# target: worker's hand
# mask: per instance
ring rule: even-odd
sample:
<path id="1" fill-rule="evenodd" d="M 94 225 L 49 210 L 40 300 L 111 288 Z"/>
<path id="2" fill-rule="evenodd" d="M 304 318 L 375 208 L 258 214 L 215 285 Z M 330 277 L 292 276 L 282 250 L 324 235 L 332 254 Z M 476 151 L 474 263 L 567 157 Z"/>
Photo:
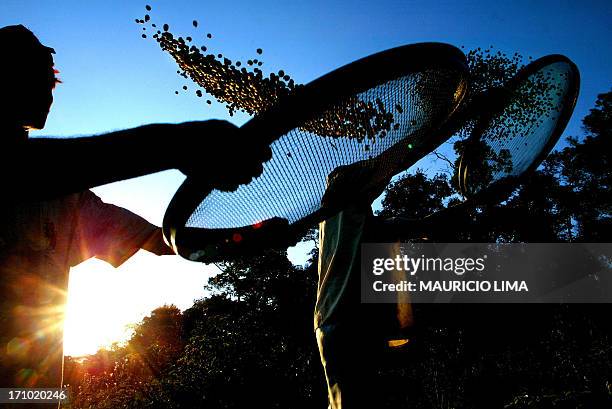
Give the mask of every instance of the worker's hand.
<path id="1" fill-rule="evenodd" d="M 181 143 L 176 160 L 177 168 L 187 175 L 196 178 L 200 178 L 203 183 L 210 183 L 215 188 L 223 190 L 235 190 L 239 185 L 250 182 L 252 178 L 259 176 L 263 170 L 262 163 L 271 158 L 271 151 L 268 144 L 259 142 L 253 138 L 246 138 L 239 128 L 229 122 L 221 120 L 211 120 L 207 121 L 188 122 L 175 125 L 177 131 L 186 136 L 185 143 Z"/>
<path id="2" fill-rule="evenodd" d="M 390 177 L 383 172 L 379 166 L 374 162 L 367 160 L 348 165 L 338 167 L 327 176 L 327 188 L 321 201 L 321 207 L 339 210 L 351 205 L 359 205 L 363 204 L 369 206 L 384 190 L 389 183 Z"/>
<path id="3" fill-rule="evenodd" d="M 164 255 L 173 255 L 175 254 L 169 245 L 165 242 L 161 228 L 158 228 L 149 238 L 146 242 L 141 245 L 142 249 L 143 249 L 152 253 L 159 256 Z"/>

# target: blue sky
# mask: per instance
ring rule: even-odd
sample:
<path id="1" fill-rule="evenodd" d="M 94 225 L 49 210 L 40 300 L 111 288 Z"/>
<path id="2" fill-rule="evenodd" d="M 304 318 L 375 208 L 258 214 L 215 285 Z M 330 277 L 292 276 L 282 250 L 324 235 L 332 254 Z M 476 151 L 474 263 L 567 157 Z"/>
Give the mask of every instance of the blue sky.
<path id="1" fill-rule="evenodd" d="M 580 135 L 580 120 L 593 105 L 596 95 L 612 89 L 612 3 L 608 1 L 510 1 L 501 3 L 485 1 L 267 1 L 73 1 L 49 1 L 3 0 L 0 4 L 0 26 L 22 23 L 36 33 L 43 43 L 56 49 L 56 64 L 63 82 L 56 90 L 55 101 L 46 129 L 33 135 L 69 136 L 93 134 L 155 122 L 172 122 L 225 118 L 239 125 L 249 118 L 243 115 L 229 119 L 221 104 L 205 105 L 206 98 L 196 98 L 193 84 L 177 75 L 175 65 L 152 39 L 141 39 L 142 27 L 133 21 L 145 15 L 145 3 L 152 6 L 151 17 L 159 24 L 168 22 L 175 34 L 191 35 L 197 43 L 205 44 L 213 53 L 222 53 L 232 60 L 254 58 L 256 48 L 263 48 L 264 71 L 286 70 L 297 82 L 305 83 L 337 67 L 374 52 L 404 44 L 426 41 L 439 41 L 469 48 L 494 46 L 502 51 L 536 57 L 554 53 L 565 54 L 579 66 L 582 79 L 580 99 L 565 135 Z M 81 302 L 93 301 L 105 283 L 121 283 L 125 295 L 117 297 L 118 308 L 111 321 L 120 323 L 138 319 L 156 305 L 172 301 L 185 309 L 195 297 L 203 294 L 201 288 L 212 268 L 174 259 L 162 261 L 142 253 L 128 266 L 115 271 L 110 267 L 87 264 L 76 269 L 71 278 L 71 292 L 92 293 Z M 127 207 L 159 225 L 168 202 L 183 178 L 178 171 L 170 171 L 159 174 L 105 186 L 95 190 L 103 199 Z M 129 295 L 143 283 L 148 286 L 139 299 Z M 173 94 L 184 85 L 191 87 L 188 93 Z M 95 314 L 95 305 L 81 307 L 83 311 Z M 142 155 L 155 155 L 143 146 Z M 198 19 L 199 27 L 195 30 L 190 22 Z M 207 32 L 214 34 L 211 40 L 204 38 Z"/>

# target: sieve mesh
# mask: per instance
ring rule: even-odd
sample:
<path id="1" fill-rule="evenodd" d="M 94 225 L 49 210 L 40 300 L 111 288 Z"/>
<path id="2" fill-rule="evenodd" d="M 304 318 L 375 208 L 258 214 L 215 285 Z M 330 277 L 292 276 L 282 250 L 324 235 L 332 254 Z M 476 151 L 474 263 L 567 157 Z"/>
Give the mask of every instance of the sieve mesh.
<path id="1" fill-rule="evenodd" d="M 363 161 L 381 176 L 389 176 L 403 170 L 421 157 L 423 149 L 434 149 L 428 146 L 433 132 L 441 126 L 457 107 L 467 83 L 465 69 L 439 68 L 407 74 L 385 82 L 334 104 L 323 113 L 312 117 L 283 135 L 270 145 L 273 153 L 271 160 L 264 164 L 264 171 L 258 178 L 232 192 L 213 190 L 195 209 L 186 221 L 186 227 L 209 229 L 233 228 L 251 225 L 278 216 L 294 223 L 318 211 L 326 186 L 327 176 L 337 167 Z"/>
<path id="2" fill-rule="evenodd" d="M 559 129 L 564 127 L 568 117 L 565 113 L 572 110 L 577 90 L 576 83 L 577 70 L 571 62 L 562 60 L 546 64 L 525 77 L 518 85 L 516 90 L 500 115 L 496 116 L 482 132 L 477 149 L 479 153 L 467 169 L 468 175 L 466 183 L 467 192 L 470 196 L 477 194 L 492 184 L 508 177 L 519 177 L 539 162 L 543 153 L 552 147 L 560 135 Z M 476 164 L 478 157 L 486 159 L 480 164 Z"/>

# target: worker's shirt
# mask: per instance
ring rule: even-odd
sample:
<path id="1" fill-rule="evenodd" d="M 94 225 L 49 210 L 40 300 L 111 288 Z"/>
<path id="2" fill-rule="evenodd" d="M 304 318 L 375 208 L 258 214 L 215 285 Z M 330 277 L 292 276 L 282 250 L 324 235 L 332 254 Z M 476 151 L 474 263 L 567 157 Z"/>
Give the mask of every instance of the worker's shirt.
<path id="1" fill-rule="evenodd" d="M 317 299 L 315 307 L 314 326 L 318 328 L 325 323 L 346 319 L 345 317 L 357 314 L 357 308 L 360 303 L 360 262 L 361 246 L 366 219 L 371 212 L 370 208 L 364 209 L 351 207 L 319 224 L 319 262 L 318 266 L 319 276 Z"/>
<path id="2" fill-rule="evenodd" d="M 36 386 L 58 386 L 61 375 L 64 306 L 66 302 L 69 268 L 93 257 L 102 259 L 117 267 L 131 256 L 157 231 L 157 227 L 129 211 L 104 202 L 89 190 L 49 201 L 14 204 L 6 201 L 0 205 L 0 380 L 3 387 L 28 385 L 27 378 Z"/>
<path id="3" fill-rule="evenodd" d="M 386 341 L 399 339 L 413 324 L 412 310 L 408 294 L 397 292 L 397 304 L 362 304 L 361 299 L 361 248 L 363 243 L 385 242 L 385 232 L 374 229 L 371 222 L 372 214 L 370 205 L 352 205 L 319 225 L 319 262 L 318 267 L 319 277 L 317 298 L 314 315 L 314 327 L 343 325 L 366 336 L 377 337 Z M 394 258 L 398 251 L 397 244 L 389 244 L 389 257 Z"/>

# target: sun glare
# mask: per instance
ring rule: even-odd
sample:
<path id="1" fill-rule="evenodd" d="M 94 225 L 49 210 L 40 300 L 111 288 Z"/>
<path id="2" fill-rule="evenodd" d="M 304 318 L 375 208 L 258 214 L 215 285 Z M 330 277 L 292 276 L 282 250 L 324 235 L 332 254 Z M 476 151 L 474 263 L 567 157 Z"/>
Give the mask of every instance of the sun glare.
<path id="1" fill-rule="evenodd" d="M 190 262 L 175 256 L 158 257 L 145 251 L 140 251 L 120 267 L 116 269 L 104 262 L 96 259 L 91 259 L 71 269 L 64 327 L 64 355 L 79 356 L 96 353 L 101 347 L 107 347 L 114 343 L 128 340 L 131 334 L 131 325 L 139 322 L 154 309 L 165 304 L 173 304 L 182 309 L 190 307 L 195 299 L 205 296 L 203 288 L 209 276 L 217 271 L 214 267 Z"/>
<path id="2" fill-rule="evenodd" d="M 115 294 L 112 288 L 116 281 L 112 267 L 99 260 L 92 259 L 72 269 L 70 276 L 69 291 L 64 328 L 64 354 L 76 356 L 94 353 L 100 348 L 118 342 L 126 340 L 130 334 L 125 326 L 118 325 L 117 320 L 124 321 L 121 317 Z"/>

